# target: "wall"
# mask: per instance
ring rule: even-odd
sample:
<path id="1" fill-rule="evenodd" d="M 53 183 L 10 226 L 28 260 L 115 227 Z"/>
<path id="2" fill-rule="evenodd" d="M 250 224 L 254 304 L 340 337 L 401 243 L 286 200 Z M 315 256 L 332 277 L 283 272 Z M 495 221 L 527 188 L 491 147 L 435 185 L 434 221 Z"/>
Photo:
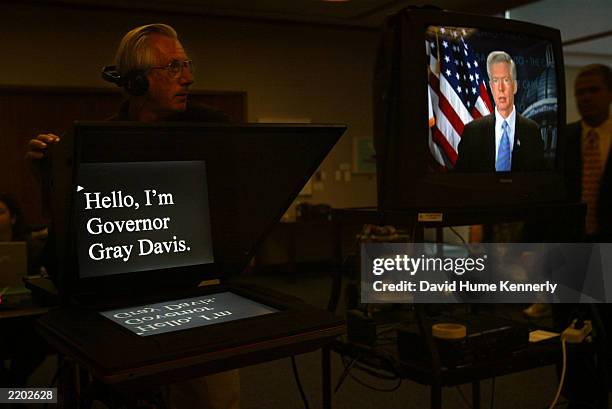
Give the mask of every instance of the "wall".
<path id="1" fill-rule="evenodd" d="M 248 96 L 248 119 L 255 122 L 260 118 L 309 118 L 314 122 L 347 123 L 349 130 L 320 168 L 327 177 L 323 182 L 324 190 L 314 190 L 312 196 L 299 199 L 341 207 L 374 205 L 376 201 L 376 183 L 373 175 L 353 174 L 350 182 L 336 181 L 333 177 L 342 164 L 350 164 L 352 160 L 352 141 L 354 137 L 371 136 L 371 79 L 378 34 L 375 30 L 367 30 L 296 24 L 158 14 L 69 8 L 56 6 L 4 4 L 2 9 L 0 38 L 5 50 L 3 62 L 0 66 L 0 85 L 85 86 L 109 86 L 100 79 L 99 71 L 103 65 L 112 63 L 115 48 L 120 38 L 128 29 L 141 24 L 163 21 L 177 28 L 187 49 L 197 65 L 195 89 L 246 91 Z M 573 80 L 577 69 L 566 67 L 568 122 L 578 118 L 573 96 Z M 543 22 L 544 16 L 528 14 L 523 10 L 512 15 L 520 19 Z"/>
<path id="2" fill-rule="evenodd" d="M 566 66 L 577 67 L 592 63 L 612 64 L 612 37 L 609 33 L 610 27 L 610 18 L 612 14 L 612 3 L 608 0 L 540 0 L 533 3 L 518 7 L 510 11 L 510 17 L 517 20 L 530 22 L 557 28 L 560 32 L 562 41 L 566 42 L 594 35 L 599 35 L 602 37 L 564 46 L 564 57 Z"/>
<path id="3" fill-rule="evenodd" d="M 350 128 L 320 168 L 327 177 L 323 182 L 324 190 L 316 190 L 307 200 L 317 203 L 328 203 L 335 207 L 376 205 L 375 179 L 373 175 L 353 175 L 350 182 L 334 181 L 334 173 L 343 163 L 351 163 L 352 137 L 371 136 L 371 79 L 378 35 L 376 31 L 293 24 L 156 14 L 28 5 L 2 5 L 0 38 L 5 49 L 3 62 L 0 66 L 0 85 L 85 86 L 106 86 L 99 74 L 102 65 L 112 64 L 115 48 L 121 37 L 132 27 L 153 22 L 166 22 L 176 27 L 187 50 L 195 62 L 197 81 L 193 89 L 246 91 L 248 98 L 248 117 L 251 122 L 261 118 L 310 118 L 313 122 L 346 123 Z"/>
<path id="4" fill-rule="evenodd" d="M 579 67 L 574 67 L 566 66 L 565 69 L 566 93 L 567 114 L 567 122 L 570 123 L 574 122 L 580 119 L 580 115 L 578 111 L 574 96 L 574 83 L 578 73 L 580 69 Z"/>

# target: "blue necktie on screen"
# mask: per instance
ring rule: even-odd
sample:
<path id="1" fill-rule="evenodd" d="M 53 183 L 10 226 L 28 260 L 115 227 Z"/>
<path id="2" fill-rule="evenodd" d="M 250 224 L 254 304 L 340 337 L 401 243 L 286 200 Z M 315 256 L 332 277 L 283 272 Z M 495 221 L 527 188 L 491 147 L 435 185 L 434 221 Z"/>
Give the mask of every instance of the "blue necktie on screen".
<path id="1" fill-rule="evenodd" d="M 511 153 L 510 142 L 508 132 L 509 125 L 505 120 L 502 125 L 502 136 L 499 147 L 496 164 L 496 171 L 500 172 L 511 171 Z"/>

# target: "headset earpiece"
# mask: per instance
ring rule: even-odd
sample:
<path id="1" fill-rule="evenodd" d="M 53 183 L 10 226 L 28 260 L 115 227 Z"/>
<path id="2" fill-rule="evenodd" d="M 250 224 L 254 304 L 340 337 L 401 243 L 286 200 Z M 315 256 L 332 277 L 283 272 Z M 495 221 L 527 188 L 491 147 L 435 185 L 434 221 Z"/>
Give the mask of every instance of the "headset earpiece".
<path id="1" fill-rule="evenodd" d="M 146 72 L 142 70 L 134 70 L 129 72 L 123 77 L 117 70 L 115 66 L 105 66 L 102 70 L 102 78 L 106 81 L 116 84 L 116 85 L 124 88 L 128 94 L 135 96 L 141 96 L 147 93 L 149 85 L 148 80 L 146 76 Z"/>
<path id="2" fill-rule="evenodd" d="M 149 84 L 145 71 L 139 70 L 134 70 L 127 73 L 123 79 L 123 86 L 126 91 L 131 95 L 136 96 L 141 96 L 146 94 L 148 90 Z"/>
<path id="3" fill-rule="evenodd" d="M 102 77 L 105 81 L 113 83 L 119 86 L 121 86 L 121 76 L 119 72 L 117 71 L 116 66 L 104 66 L 102 70 L 101 75 Z"/>

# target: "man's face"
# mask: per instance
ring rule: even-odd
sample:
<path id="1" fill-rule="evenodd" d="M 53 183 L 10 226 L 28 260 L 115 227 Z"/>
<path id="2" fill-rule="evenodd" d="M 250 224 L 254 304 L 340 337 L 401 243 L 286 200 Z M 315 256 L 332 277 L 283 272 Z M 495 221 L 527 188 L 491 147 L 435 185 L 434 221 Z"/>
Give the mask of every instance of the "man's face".
<path id="1" fill-rule="evenodd" d="M 577 77 L 575 84 L 575 97 L 579 112 L 586 123 L 592 126 L 597 126 L 607 119 L 609 112 L 609 107 L 612 100 L 612 91 L 608 89 L 601 75 L 595 74 L 587 74 Z"/>
<path id="2" fill-rule="evenodd" d="M 178 77 L 174 78 L 167 69 L 159 68 L 150 69 L 147 75 L 149 83 L 149 89 L 147 95 L 147 102 L 151 111 L 162 114 L 184 111 L 186 107 L 188 88 L 193 82 L 193 76 L 190 70 L 184 67 Z M 151 35 L 148 40 L 153 51 L 157 56 L 157 60 L 156 67 L 164 67 L 173 61 L 183 62 L 189 59 L 179 41 L 173 39 L 162 35 Z"/>
<path id="3" fill-rule="evenodd" d="M 490 85 L 493 95 L 496 107 L 498 111 L 505 119 L 512 111 L 514 103 L 514 95 L 517 91 L 516 81 L 512 77 L 509 63 L 503 62 L 498 62 L 491 65 L 490 71 L 491 71 Z"/>

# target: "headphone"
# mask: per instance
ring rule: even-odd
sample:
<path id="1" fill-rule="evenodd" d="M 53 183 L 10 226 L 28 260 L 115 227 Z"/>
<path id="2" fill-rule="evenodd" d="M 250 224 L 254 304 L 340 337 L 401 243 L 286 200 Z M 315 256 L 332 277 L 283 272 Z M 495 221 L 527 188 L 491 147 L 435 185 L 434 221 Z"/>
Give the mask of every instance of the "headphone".
<path id="1" fill-rule="evenodd" d="M 131 70 L 123 76 L 118 72 L 116 66 L 104 66 L 101 73 L 104 80 L 115 84 L 125 89 L 127 93 L 133 96 L 141 96 L 146 94 L 149 87 L 149 83 L 144 70 Z"/>

